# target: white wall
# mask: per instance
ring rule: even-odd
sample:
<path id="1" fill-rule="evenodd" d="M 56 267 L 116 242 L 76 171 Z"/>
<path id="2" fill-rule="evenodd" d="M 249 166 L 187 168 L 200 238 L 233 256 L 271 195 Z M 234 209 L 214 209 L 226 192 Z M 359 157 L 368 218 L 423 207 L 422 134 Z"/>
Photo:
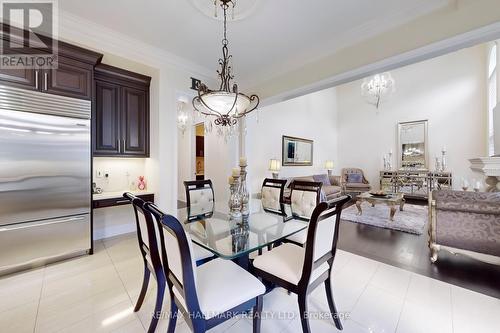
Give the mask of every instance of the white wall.
<path id="1" fill-rule="evenodd" d="M 440 155 L 440 151 L 443 146 L 447 147 L 449 169 L 454 173 L 455 187 L 459 187 L 462 176 L 471 179 L 478 176 L 472 173 L 468 159 L 486 155 L 487 150 L 485 132 L 487 128 L 486 95 L 486 53 L 484 44 L 444 56 L 398 69 L 391 72 L 396 82 L 396 92 L 389 101 L 381 105 L 379 110 L 364 101 L 360 95 L 361 80 L 339 86 L 337 90 L 339 117 L 339 167 L 358 167 L 363 168 L 370 183 L 378 187 L 379 183 L 379 172 L 382 168 L 382 157 L 391 149 L 397 153 L 397 122 L 427 119 L 429 126 L 428 140 L 429 144 L 429 168 L 434 169 L 434 158 Z M 397 167 L 397 159 L 395 155 L 393 163 Z"/>
<path id="2" fill-rule="evenodd" d="M 336 165 L 338 163 L 337 104 L 336 88 L 332 88 L 262 108 L 257 112 L 253 112 L 247 118 L 246 151 L 249 167 L 249 183 L 252 193 L 259 193 L 263 179 L 272 175 L 268 170 L 269 160 L 274 158 L 281 160 L 282 148 L 282 135 L 298 137 L 314 140 L 313 166 L 284 166 L 280 172 L 280 177 L 287 177 L 303 175 L 310 175 L 327 172 L 324 168 L 326 160 L 333 160 Z"/>
<path id="3" fill-rule="evenodd" d="M 150 180 L 147 174 L 145 174 L 146 169 L 145 166 L 146 159 L 138 158 L 94 158 L 93 162 L 94 178 L 93 179 L 97 186 L 102 188 L 104 192 L 111 192 L 132 190 L 131 185 L 135 183 L 135 190 L 137 190 L 138 178 L 140 176 L 144 176 L 148 186 Z M 98 169 L 104 173 L 108 173 L 108 177 L 97 178 L 97 174 Z"/>

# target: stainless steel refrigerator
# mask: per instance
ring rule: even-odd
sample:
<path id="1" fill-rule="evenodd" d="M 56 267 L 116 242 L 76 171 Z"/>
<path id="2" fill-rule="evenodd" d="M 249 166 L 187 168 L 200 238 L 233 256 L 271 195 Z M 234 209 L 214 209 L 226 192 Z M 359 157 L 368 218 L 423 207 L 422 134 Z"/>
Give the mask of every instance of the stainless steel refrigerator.
<path id="1" fill-rule="evenodd" d="M 91 249 L 91 138 L 90 133 L 91 101 L 83 100 L 14 88 L 0 85 L 0 275 L 87 252 Z"/>

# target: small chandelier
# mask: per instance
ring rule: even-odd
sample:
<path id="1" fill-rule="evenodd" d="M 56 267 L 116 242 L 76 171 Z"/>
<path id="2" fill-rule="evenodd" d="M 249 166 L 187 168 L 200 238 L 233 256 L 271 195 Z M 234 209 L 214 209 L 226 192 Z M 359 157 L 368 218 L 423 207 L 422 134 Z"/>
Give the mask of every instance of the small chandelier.
<path id="1" fill-rule="evenodd" d="M 386 72 L 387 73 L 377 74 L 370 78 L 365 78 L 361 86 L 361 95 L 365 98 L 367 102 L 373 105 L 378 109 L 382 101 L 385 101 L 389 96 L 395 92 L 395 82 L 390 73 Z"/>
<path id="2" fill-rule="evenodd" d="M 231 81 L 235 78 L 232 72 L 232 67 L 230 63 L 232 55 L 229 55 L 227 33 L 227 12 L 231 5 L 234 9 L 237 0 L 214 0 L 215 7 L 219 2 L 223 12 L 223 28 L 222 51 L 222 57 L 219 61 L 220 68 L 217 72 L 221 82 L 218 90 L 210 90 L 205 84 L 200 83 L 198 89 L 198 95 L 192 99 L 193 108 L 205 116 L 210 116 L 215 117 L 214 124 L 222 126 L 232 126 L 236 124 L 238 119 L 245 116 L 257 108 L 259 104 L 259 97 L 254 94 L 249 96 L 238 91 L 238 87 L 236 83 L 231 85 Z"/>

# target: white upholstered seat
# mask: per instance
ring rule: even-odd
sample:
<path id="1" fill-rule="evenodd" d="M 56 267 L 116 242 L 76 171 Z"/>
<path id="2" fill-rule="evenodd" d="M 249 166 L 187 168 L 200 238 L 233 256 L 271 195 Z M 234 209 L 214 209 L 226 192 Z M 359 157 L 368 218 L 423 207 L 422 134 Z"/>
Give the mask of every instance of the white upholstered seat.
<path id="1" fill-rule="evenodd" d="M 281 189 L 275 187 L 263 186 L 261 192 L 261 197 L 262 207 L 265 209 L 274 211 L 279 212 L 281 211 L 281 199 L 280 195 L 281 193 Z"/>
<path id="2" fill-rule="evenodd" d="M 239 266 L 231 261 L 222 259 L 215 259 L 197 268 L 196 288 L 201 311 L 207 319 L 211 318 L 218 314 L 222 313 L 265 293 L 265 287 L 259 280 Z"/>
<path id="3" fill-rule="evenodd" d="M 311 215 L 315 208 L 318 203 L 318 197 L 316 192 L 296 190 L 293 190 L 291 197 L 291 208 L 294 215 L 304 219 L 310 219 Z M 286 238 L 286 239 L 295 243 L 303 245 L 306 243 L 307 235 L 307 229 L 306 229 Z"/>
<path id="4" fill-rule="evenodd" d="M 305 252 L 305 248 L 289 243 L 284 244 L 274 248 L 270 251 L 264 253 L 254 259 L 253 266 L 259 269 L 291 283 L 297 285 L 302 275 Z M 310 281 L 313 281 L 323 273 L 329 269 L 328 263 L 324 262 L 322 265 L 312 272 Z"/>
<path id="5" fill-rule="evenodd" d="M 190 208 L 189 216 L 195 216 L 213 212 L 214 208 L 214 199 L 213 192 L 211 188 L 203 188 L 190 191 L 190 203 L 189 210 Z"/>
<path id="6" fill-rule="evenodd" d="M 297 190 L 293 190 L 291 196 L 291 205 L 292 213 L 297 216 L 303 218 L 309 219 L 316 206 L 318 203 L 318 196 L 316 192 L 308 191 Z"/>

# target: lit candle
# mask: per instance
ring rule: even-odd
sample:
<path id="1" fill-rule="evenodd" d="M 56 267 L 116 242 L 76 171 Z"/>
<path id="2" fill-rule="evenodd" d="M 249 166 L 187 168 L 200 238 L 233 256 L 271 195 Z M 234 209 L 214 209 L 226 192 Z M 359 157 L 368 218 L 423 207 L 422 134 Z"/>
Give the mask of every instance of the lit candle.
<path id="1" fill-rule="evenodd" d="M 233 168 L 232 171 L 232 176 L 235 177 L 239 177 L 240 175 L 240 168 Z"/>
<path id="2" fill-rule="evenodd" d="M 247 166 L 247 158 L 245 157 L 240 157 L 239 164 L 239 165 L 243 167 L 243 166 Z"/>
<path id="3" fill-rule="evenodd" d="M 228 179 L 228 184 L 231 184 L 229 185 L 233 184 L 234 180 L 235 179 L 231 176 L 229 176 Z"/>

